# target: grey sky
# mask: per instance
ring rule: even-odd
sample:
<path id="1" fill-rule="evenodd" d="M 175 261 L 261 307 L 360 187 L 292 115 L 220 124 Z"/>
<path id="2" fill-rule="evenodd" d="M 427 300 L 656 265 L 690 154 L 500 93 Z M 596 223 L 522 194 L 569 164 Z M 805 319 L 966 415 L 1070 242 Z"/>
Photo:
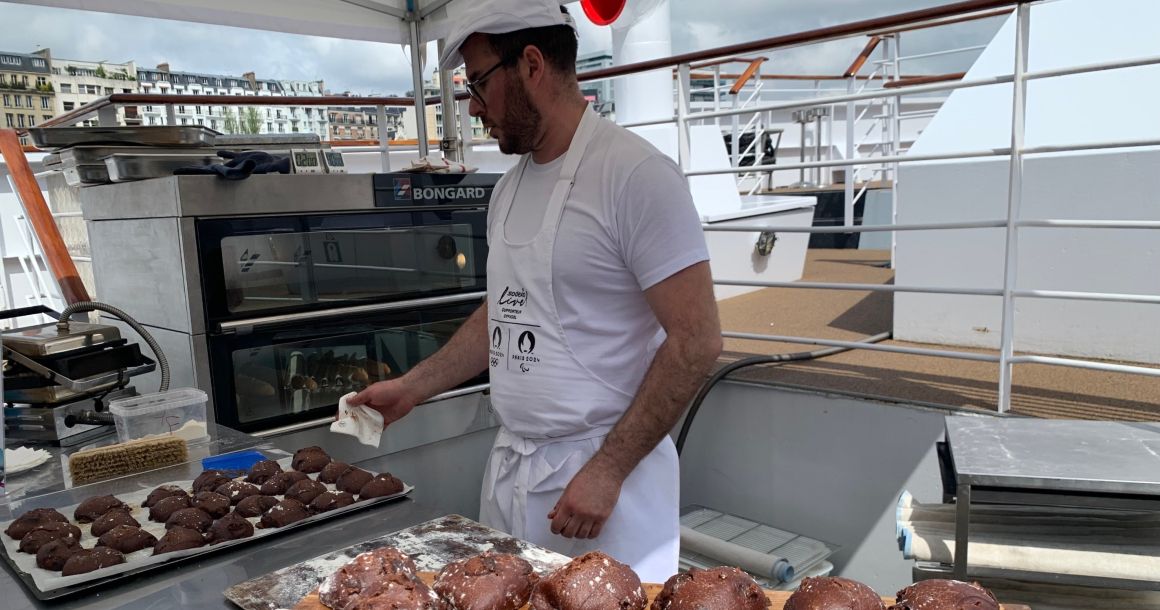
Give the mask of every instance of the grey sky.
<path id="1" fill-rule="evenodd" d="M 0 2 L 0 22 L 8 25 L 0 42 L 0 51 L 27 52 L 48 46 L 55 57 L 114 62 L 133 60 L 145 67 L 168 61 L 173 70 L 239 75 L 252 70 L 261 78 L 296 80 L 323 80 L 334 93 L 349 90 L 364 94 L 400 94 L 411 88 L 409 61 L 402 46 L 268 32 Z M 698 0 L 672 0 L 673 53 L 681 53 L 950 3 L 946 0 L 729 0 L 723 3 Z M 864 38 L 773 53 L 768 71 L 786 73 L 837 73 L 844 69 L 864 43 Z M 907 54 L 986 44 L 1001 24 L 996 18 L 937 30 L 904 34 L 903 49 Z M 578 5 L 570 6 L 581 28 L 581 52 L 611 49 L 610 29 L 596 26 L 586 21 Z M 965 70 L 972 55 L 913 62 L 904 69 L 909 73 L 929 73 Z"/>

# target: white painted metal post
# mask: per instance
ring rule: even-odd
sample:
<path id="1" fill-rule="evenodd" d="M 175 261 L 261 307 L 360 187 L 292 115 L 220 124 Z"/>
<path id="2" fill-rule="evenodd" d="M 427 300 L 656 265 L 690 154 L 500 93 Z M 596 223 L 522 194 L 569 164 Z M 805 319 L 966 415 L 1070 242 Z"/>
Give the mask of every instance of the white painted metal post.
<path id="1" fill-rule="evenodd" d="M 690 76 L 690 64 L 683 63 L 678 66 L 677 99 L 678 154 L 678 161 L 682 171 L 688 171 L 690 164 L 689 106 Z M 736 152 L 736 142 L 734 142 L 734 149 Z"/>
<path id="2" fill-rule="evenodd" d="M 173 104 L 165 104 L 166 118 L 166 125 L 176 125 L 177 121 L 176 118 L 175 109 Z M 239 112 L 239 123 L 241 120 L 241 116 Z"/>
<path id="3" fill-rule="evenodd" d="M 389 155 L 390 147 L 388 134 L 386 130 L 387 118 L 385 106 L 379 105 L 376 107 L 378 126 L 379 148 L 380 152 L 382 172 L 387 173 L 391 172 L 391 167 Z"/>
<path id="4" fill-rule="evenodd" d="M 732 167 L 739 167 L 739 158 L 740 150 L 739 141 L 740 137 L 739 128 L 739 114 L 733 114 L 731 117 L 731 153 L 730 158 Z M 739 99 L 741 94 L 740 92 L 732 96 L 732 109 L 737 110 L 739 106 Z"/>
<path id="5" fill-rule="evenodd" d="M 853 226 L 854 206 L 854 196 L 855 166 L 851 164 L 845 166 L 844 190 L 845 194 L 844 226 L 849 227 Z M 848 101 L 846 105 L 845 125 L 846 129 L 846 141 L 845 152 L 847 161 L 853 160 L 856 153 L 855 146 L 855 130 L 856 106 L 853 101 Z M 847 85 L 848 93 L 853 93 L 857 82 L 856 75 L 850 78 Z"/>
<path id="6" fill-rule="evenodd" d="M 716 65 L 713 68 L 714 79 L 713 77 L 713 91 L 714 111 L 721 111 L 720 97 L 721 81 L 721 76 L 720 65 Z M 714 119 L 714 122 L 719 125 L 719 119 Z"/>
<path id="7" fill-rule="evenodd" d="M 462 157 L 461 162 L 466 164 L 468 157 L 468 151 L 472 150 L 474 135 L 472 124 L 472 118 L 469 111 L 470 100 L 459 100 L 456 106 L 459 116 L 458 126 L 459 132 L 459 136 L 461 143 Z"/>
<path id="8" fill-rule="evenodd" d="M 426 45 L 421 42 L 419 31 L 419 9 L 417 0 L 413 10 L 408 16 L 410 29 L 410 38 L 412 54 L 412 77 L 413 81 L 416 124 L 416 134 L 418 141 L 418 151 L 420 159 L 428 156 L 428 137 L 426 121 L 426 110 L 423 74 L 421 65 L 426 56 Z"/>
<path id="9" fill-rule="evenodd" d="M 1020 4 L 1017 9 L 1017 18 L 1014 71 L 1010 167 L 1006 237 L 1006 253 L 1004 267 L 1003 309 L 1000 358 L 999 400 L 997 408 L 1000 413 L 1008 412 L 1011 402 L 1011 381 L 1014 334 L 1014 292 L 1017 281 L 1018 245 L 1018 228 L 1016 224 L 1020 216 L 1023 175 L 1023 149 L 1025 133 L 1026 105 L 1026 74 L 1028 67 L 1030 4 Z"/>

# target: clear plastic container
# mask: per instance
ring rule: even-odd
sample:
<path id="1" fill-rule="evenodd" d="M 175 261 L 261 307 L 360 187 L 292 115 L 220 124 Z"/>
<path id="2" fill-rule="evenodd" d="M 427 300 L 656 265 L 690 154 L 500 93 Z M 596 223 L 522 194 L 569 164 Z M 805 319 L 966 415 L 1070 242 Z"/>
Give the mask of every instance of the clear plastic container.
<path id="1" fill-rule="evenodd" d="M 167 436 L 176 436 L 184 439 L 191 445 L 209 441 L 206 415 L 207 393 L 195 388 L 180 388 L 161 392 L 116 400 L 110 403 L 109 411 L 113 414 L 119 442 L 124 442 L 137 439 Z"/>

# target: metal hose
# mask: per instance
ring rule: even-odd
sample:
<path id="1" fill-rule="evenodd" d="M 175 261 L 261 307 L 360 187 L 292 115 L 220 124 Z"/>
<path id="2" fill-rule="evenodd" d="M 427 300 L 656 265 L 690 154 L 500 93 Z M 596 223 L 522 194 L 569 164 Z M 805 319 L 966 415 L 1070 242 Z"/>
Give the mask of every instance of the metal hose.
<path id="1" fill-rule="evenodd" d="M 732 372 L 745 367 L 765 364 L 782 363 L 815 359 L 840 353 L 854 349 L 849 347 L 832 347 L 813 351 L 755 356 L 736 361 L 723 367 L 713 374 L 701 387 L 691 403 L 676 442 L 676 449 L 679 457 L 682 451 L 693 421 L 699 409 L 705 398 L 714 386 Z M 876 343 L 891 338 L 892 332 L 887 331 L 864 339 L 859 343 Z"/>
<path id="2" fill-rule="evenodd" d="M 140 324 L 125 312 L 119 308 L 103 303 L 88 301 L 82 301 L 70 305 L 62 311 L 56 326 L 59 333 L 67 333 L 69 328 L 69 319 L 73 314 L 98 310 L 111 314 L 126 323 L 140 335 L 155 355 L 161 375 L 161 380 L 159 392 L 164 392 L 169 388 L 170 378 L 169 365 L 160 347 L 150 333 Z"/>

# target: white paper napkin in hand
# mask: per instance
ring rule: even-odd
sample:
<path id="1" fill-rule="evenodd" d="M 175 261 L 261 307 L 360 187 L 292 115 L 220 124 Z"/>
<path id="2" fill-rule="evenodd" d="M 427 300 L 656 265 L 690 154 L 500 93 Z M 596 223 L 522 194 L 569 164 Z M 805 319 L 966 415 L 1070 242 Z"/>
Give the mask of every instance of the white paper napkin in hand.
<path id="1" fill-rule="evenodd" d="M 384 428 L 384 423 L 382 414 L 375 410 L 363 405 L 349 406 L 347 400 L 356 395 L 355 391 L 340 397 L 338 404 L 338 420 L 333 423 L 329 429 L 333 432 L 353 436 L 362 444 L 378 448 Z"/>

